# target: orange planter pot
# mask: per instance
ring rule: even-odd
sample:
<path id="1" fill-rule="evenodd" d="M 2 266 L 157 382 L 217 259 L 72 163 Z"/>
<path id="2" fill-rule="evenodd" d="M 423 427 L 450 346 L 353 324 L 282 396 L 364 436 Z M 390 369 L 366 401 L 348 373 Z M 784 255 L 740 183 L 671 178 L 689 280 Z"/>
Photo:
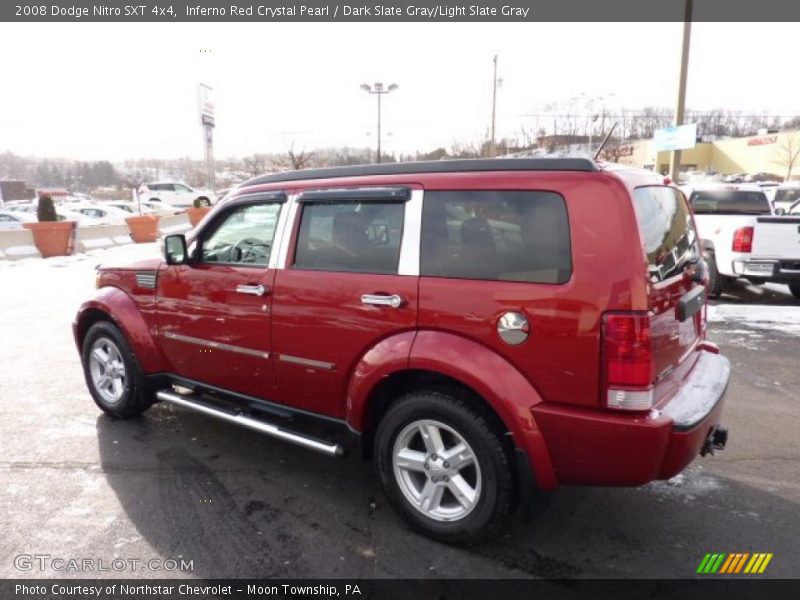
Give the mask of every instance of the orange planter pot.
<path id="1" fill-rule="evenodd" d="M 196 208 L 192 207 L 187 209 L 187 213 L 192 227 L 196 227 L 203 218 L 211 209 L 210 207 L 206 207 Z"/>
<path id="2" fill-rule="evenodd" d="M 34 240 L 36 246 L 43 258 L 58 256 L 65 256 L 71 254 L 73 237 L 76 225 L 76 221 L 54 221 L 50 222 L 42 222 L 22 223 L 25 228 L 31 230 Z"/>
<path id="3" fill-rule="evenodd" d="M 159 217 L 155 215 L 144 215 L 129 217 L 125 219 L 133 239 L 137 243 L 147 243 L 157 241 L 159 234 L 158 225 Z"/>

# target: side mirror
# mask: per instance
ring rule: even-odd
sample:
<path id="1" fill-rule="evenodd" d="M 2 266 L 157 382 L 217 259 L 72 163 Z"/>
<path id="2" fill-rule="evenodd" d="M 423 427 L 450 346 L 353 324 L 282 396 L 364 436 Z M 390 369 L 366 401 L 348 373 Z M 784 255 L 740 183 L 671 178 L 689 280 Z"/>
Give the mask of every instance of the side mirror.
<path id="1" fill-rule="evenodd" d="M 782 216 L 786 214 L 786 212 L 784 208 L 776 208 L 775 211 L 775 215 L 780 216 Z"/>
<path id="2" fill-rule="evenodd" d="M 164 240 L 164 253 L 166 261 L 168 265 L 179 265 L 188 263 L 188 256 L 186 240 L 183 234 L 167 235 Z"/>

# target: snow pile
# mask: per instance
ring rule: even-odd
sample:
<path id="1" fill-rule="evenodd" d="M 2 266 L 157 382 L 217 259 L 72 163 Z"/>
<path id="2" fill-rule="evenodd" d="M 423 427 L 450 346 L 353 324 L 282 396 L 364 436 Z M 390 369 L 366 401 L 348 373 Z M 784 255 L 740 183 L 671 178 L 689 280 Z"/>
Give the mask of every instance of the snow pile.
<path id="1" fill-rule="evenodd" d="M 708 306 L 708 322 L 727 323 L 734 325 L 766 330 L 778 331 L 791 335 L 800 335 L 800 306 L 739 305 L 719 305 L 715 306 Z"/>

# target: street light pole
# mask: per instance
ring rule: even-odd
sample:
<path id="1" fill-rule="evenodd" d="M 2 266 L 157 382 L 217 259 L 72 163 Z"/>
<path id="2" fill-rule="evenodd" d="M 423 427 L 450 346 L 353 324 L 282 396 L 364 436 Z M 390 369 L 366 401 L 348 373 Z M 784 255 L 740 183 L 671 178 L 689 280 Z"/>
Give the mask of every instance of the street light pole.
<path id="1" fill-rule="evenodd" d="M 683 34 L 681 60 L 679 80 L 679 87 L 675 115 L 675 126 L 683 125 L 685 116 L 685 99 L 687 83 L 689 52 L 690 46 L 693 0 L 686 0 Z M 673 150 L 670 159 L 670 178 L 676 185 L 679 180 L 681 156 L 681 150 Z M 658 153 L 656 150 L 655 171 L 658 172 Z"/>
<path id="2" fill-rule="evenodd" d="M 496 156 L 496 140 L 495 136 L 496 132 L 496 108 L 497 86 L 498 81 L 497 78 L 497 70 L 498 56 L 496 53 L 493 58 L 493 88 L 492 107 L 491 130 L 491 144 L 490 151 L 492 156 Z"/>
<path id="3" fill-rule="evenodd" d="M 377 96 L 377 151 L 376 162 L 381 164 L 381 96 L 396 90 L 399 86 L 394 83 L 385 88 L 383 82 L 377 82 L 372 85 L 366 84 L 360 85 L 361 89 L 370 94 L 373 94 Z"/>

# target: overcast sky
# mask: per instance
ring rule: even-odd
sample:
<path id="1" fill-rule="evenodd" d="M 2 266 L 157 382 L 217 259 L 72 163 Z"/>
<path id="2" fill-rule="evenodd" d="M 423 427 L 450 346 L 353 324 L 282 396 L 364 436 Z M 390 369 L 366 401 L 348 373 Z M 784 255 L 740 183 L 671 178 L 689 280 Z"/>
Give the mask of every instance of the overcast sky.
<path id="1" fill-rule="evenodd" d="M 196 87 L 201 80 L 215 87 L 216 114 L 215 153 L 218 157 L 246 156 L 255 152 L 284 151 L 293 141 L 296 148 L 336 145 L 374 146 L 376 102 L 358 87 L 363 82 L 398 83 L 399 89 L 384 100 L 384 150 L 408 152 L 450 145 L 454 140 L 475 141 L 489 127 L 491 112 L 492 55 L 499 54 L 498 136 L 536 126 L 535 114 L 547 103 L 565 101 L 582 92 L 592 96 L 611 95 L 607 109 L 674 105 L 682 23 L 586 24 L 461 24 L 457 23 L 405 24 L 211 24 L 1 23 L 0 28 L 0 150 L 25 155 L 118 160 L 135 157 L 201 157 L 203 148 Z M 724 108 L 797 114 L 797 76 L 793 68 L 798 36 L 798 24 L 699 24 L 693 26 L 687 105 L 696 109 Z"/>

